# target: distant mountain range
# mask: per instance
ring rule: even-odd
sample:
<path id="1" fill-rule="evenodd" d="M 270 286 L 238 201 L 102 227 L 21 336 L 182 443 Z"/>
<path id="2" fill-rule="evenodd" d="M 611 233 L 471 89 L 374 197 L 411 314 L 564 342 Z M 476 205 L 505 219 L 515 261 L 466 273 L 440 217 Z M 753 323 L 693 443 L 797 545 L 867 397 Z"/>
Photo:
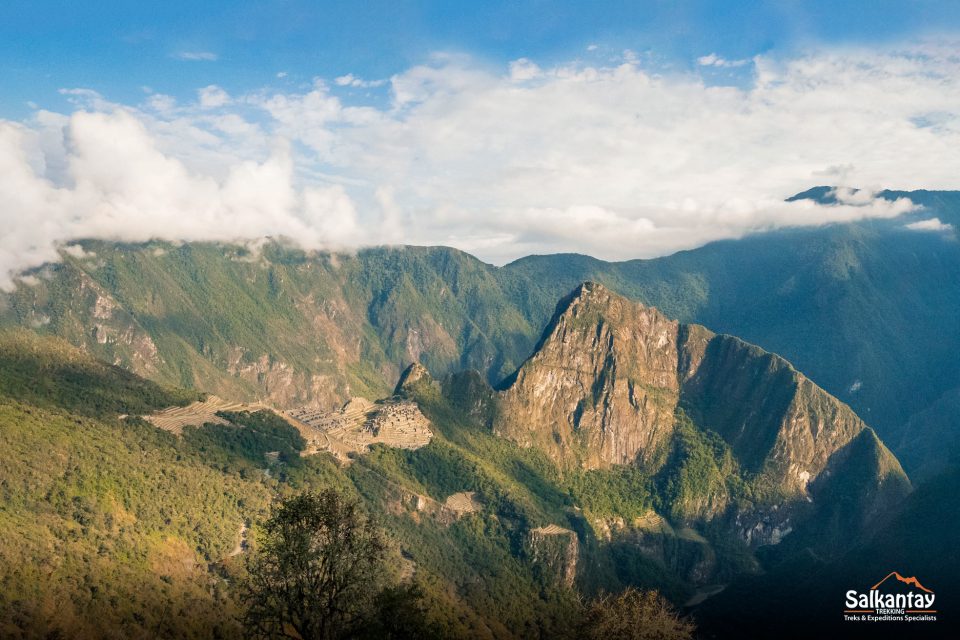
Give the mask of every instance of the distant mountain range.
<path id="1" fill-rule="evenodd" d="M 923 208 L 896 218 L 766 232 L 656 259 L 609 263 L 578 255 L 531 256 L 497 269 L 454 249 L 410 247 L 367 249 L 354 254 L 309 254 L 272 242 L 255 251 L 240 246 L 154 243 L 126 245 L 95 241 L 83 242 L 84 252 L 63 253 L 63 263 L 43 266 L 24 275 L 15 293 L 0 295 L 0 325 L 16 325 L 63 337 L 100 357 L 158 381 L 248 400 L 264 399 L 283 407 L 310 405 L 332 408 L 353 395 L 373 396 L 387 392 L 404 366 L 418 360 L 436 375 L 476 368 L 495 386 L 529 355 L 557 300 L 583 281 L 593 281 L 663 311 L 667 316 L 738 336 L 787 359 L 823 388 L 848 404 L 903 456 L 908 471 L 923 478 L 950 463 L 957 448 L 956 399 L 960 385 L 960 286 L 960 245 L 951 230 L 917 231 L 906 225 L 936 217 L 944 225 L 960 224 L 960 192 L 883 192 L 887 198 L 907 196 Z M 830 202 L 827 187 L 796 195 Z"/>

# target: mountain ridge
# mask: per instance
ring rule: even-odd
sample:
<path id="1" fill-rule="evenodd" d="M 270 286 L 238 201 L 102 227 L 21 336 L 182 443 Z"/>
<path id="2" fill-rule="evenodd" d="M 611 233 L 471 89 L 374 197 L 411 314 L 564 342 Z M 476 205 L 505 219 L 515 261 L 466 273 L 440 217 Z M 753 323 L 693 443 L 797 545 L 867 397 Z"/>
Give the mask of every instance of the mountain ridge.
<path id="1" fill-rule="evenodd" d="M 271 242 L 254 251 L 237 245 L 82 242 L 85 254 L 63 254 L 62 262 L 33 269 L 12 293 L 0 293 L 0 324 L 57 335 L 99 357 L 169 385 L 197 388 L 246 401 L 268 400 L 281 407 L 309 405 L 332 410 L 353 395 L 377 397 L 389 392 L 404 367 L 417 360 L 439 377 L 473 367 L 494 385 L 503 381 L 530 355 L 559 298 L 587 279 L 665 311 L 671 317 L 737 336 L 782 356 L 873 424 L 886 442 L 912 450 L 904 459 L 912 473 L 929 466 L 929 475 L 946 463 L 942 451 L 960 450 L 955 418 L 939 409 L 937 440 L 905 436 L 924 426 L 909 422 L 960 385 L 960 365 L 952 355 L 960 348 L 960 333 L 952 319 L 960 315 L 960 293 L 936 283 L 960 276 L 960 250 L 949 234 L 909 231 L 906 224 L 936 216 L 945 224 L 960 224 L 960 196 L 955 192 L 888 192 L 888 197 L 910 196 L 925 208 L 896 218 L 773 231 L 716 243 L 663 258 L 612 263 L 576 255 L 530 256 L 501 267 L 489 266 L 460 251 L 436 248 L 364 249 L 353 255 L 309 254 Z"/>
<path id="2" fill-rule="evenodd" d="M 393 392 L 420 408 L 433 436 L 414 449 L 377 444 L 343 464 L 326 452 L 311 453 L 303 433 L 270 413 L 219 412 L 217 424 L 183 425 L 178 436 L 126 415 L 138 412 L 140 389 L 155 390 L 148 409 L 188 403 L 192 392 L 170 391 L 55 339 L 24 332 L 29 341 L 60 344 L 66 363 L 78 358 L 106 376 L 91 377 L 90 390 L 100 385 L 120 398 L 99 411 L 97 421 L 74 421 L 68 402 L 94 403 L 100 394 L 53 393 L 70 385 L 69 377 L 56 377 L 44 399 L 52 402 L 51 412 L 36 418 L 24 385 L 0 386 L 0 488 L 11 486 L 7 468 L 30 469 L 30 499 L 13 503 L 14 522 L 0 518 L 0 539 L 17 549 L 7 567 L 32 568 L 37 547 L 29 539 L 50 540 L 70 531 L 61 548 L 77 564 L 62 569 L 66 577 L 89 576 L 96 590 L 67 581 L 63 614 L 43 617 L 43 604 L 23 610 L 28 595 L 11 604 L 0 593 L 0 612 L 18 610 L 18 619 L 42 631 L 103 624 L 135 636 L 149 633 L 128 610 L 139 607 L 144 620 L 153 625 L 183 586 L 191 595 L 190 611 L 206 611 L 203 624 L 233 633 L 237 603 L 230 589 L 239 572 L 228 553 L 236 547 L 237 529 L 262 518 L 271 496 L 331 485 L 357 498 L 382 519 L 396 545 L 396 560 L 427 591 L 430 611 L 456 637 L 526 637 L 532 629 L 555 638 L 574 632 L 568 621 L 579 594 L 618 590 L 628 585 L 655 586 L 677 602 L 685 602 L 698 588 L 758 571 L 760 551 L 807 547 L 828 558 L 843 552 L 862 530 L 894 506 L 909 486 L 898 463 L 868 427 L 827 459 L 831 477 L 810 483 L 810 496 L 787 495 L 742 469 L 737 454 L 722 435 L 691 419 L 678 401 L 682 378 L 716 388 L 697 377 L 711 365 L 710 344 L 717 340 L 738 353 L 780 362 L 752 345 L 693 326 L 684 333 L 686 365 L 680 359 L 681 324 L 596 284 L 576 288 L 581 299 L 567 304 L 540 350 L 545 353 L 559 344 L 563 355 L 595 360 L 609 387 L 624 390 L 625 407 L 658 384 L 677 389 L 670 434 L 655 465 L 610 464 L 597 468 L 562 468 L 537 447 L 520 447 L 492 433 L 505 405 L 481 377 L 462 372 L 435 381 L 428 368 L 412 363 L 399 377 Z M 115 583 L 111 555 L 90 565 L 104 540 L 148 559 Z M 19 595 L 45 589 L 44 575 L 22 570 L 10 580 Z M 126 594 L 134 585 L 172 587 L 154 598 Z M 618 358 L 623 338 L 648 359 Z M 647 390 L 626 383 L 622 374 L 649 375 Z M 190 629 L 193 621 L 174 616 L 166 622 L 170 629 Z M 171 513 L 203 514 L 200 529 Z M 49 458 L 39 441 L 53 442 L 58 455 Z M 100 592 L 127 604 L 111 610 Z M 84 611 L 97 611 L 97 621 L 86 620 Z M 582 390 L 589 397 L 595 392 L 589 381 Z M 608 367 L 606 348 L 616 355 Z M 779 369 L 800 376 L 788 364 Z M 139 480 L 141 467 L 152 475 Z M 535 353 L 521 368 L 538 361 Z"/>

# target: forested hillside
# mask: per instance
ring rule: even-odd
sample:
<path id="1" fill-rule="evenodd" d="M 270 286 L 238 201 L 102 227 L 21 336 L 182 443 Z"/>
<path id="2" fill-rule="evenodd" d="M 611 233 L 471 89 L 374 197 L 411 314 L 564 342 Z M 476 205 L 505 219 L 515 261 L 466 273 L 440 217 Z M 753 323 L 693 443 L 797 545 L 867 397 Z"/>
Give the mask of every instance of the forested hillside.
<path id="1" fill-rule="evenodd" d="M 658 589 L 678 606 L 715 585 L 760 570 L 758 550 L 795 530 L 798 546 L 828 557 L 844 552 L 862 529 L 896 508 L 909 486 L 897 463 L 867 428 L 833 460 L 829 475 L 858 481 L 811 485 L 812 507 L 793 499 L 770 483 L 783 475 L 755 475 L 732 443 L 677 410 L 675 429 L 659 465 L 616 464 L 600 468 L 565 468 L 539 448 L 518 446 L 491 431 L 489 417 L 503 410 L 499 394 L 468 373 L 435 382 L 424 369 L 405 376 L 395 393 L 418 404 L 435 432 L 427 446 L 406 450 L 377 445 L 343 465 L 326 452 L 304 457 L 305 440 L 288 422 L 271 412 L 218 414 L 224 423 L 185 427 L 181 436 L 158 429 L 137 415 L 196 399 L 196 394 L 164 387 L 97 360 L 59 340 L 19 331 L 4 334 L 0 343 L 0 483 L 5 495 L 0 521 L 2 567 L 0 609 L 5 635 L 90 637 L 233 636 L 239 632 L 245 554 L 256 553 L 259 526 L 273 501 L 304 491 L 331 488 L 358 499 L 389 535 L 391 578 L 416 583 L 430 624 L 446 637 L 575 637 L 582 612 L 580 599 L 633 586 Z M 834 520 L 848 502 L 875 506 Z M 773 439 L 792 437 L 785 428 L 759 421 L 756 428 L 779 430 Z M 24 384 L 31 376 L 43 382 L 38 387 Z M 768 531 L 773 513 L 780 532 Z M 601 305 L 600 319 L 614 311 Z"/>
<path id="2" fill-rule="evenodd" d="M 538 527 L 583 525 L 586 517 L 572 507 L 584 503 L 587 515 L 644 513 L 655 500 L 643 487 L 623 495 L 624 471 L 563 478 L 537 451 L 521 450 L 462 419 L 438 396 L 423 397 L 423 407 L 440 431 L 429 447 L 407 452 L 381 447 L 342 468 L 327 454 L 299 457 L 304 442 L 293 428 L 274 414 L 222 414 L 231 424 L 188 427 L 180 438 L 135 417 L 119 417 L 186 401 L 191 395 L 163 388 L 102 364 L 60 342 L 14 334 L 0 339 L 3 362 L 0 390 L 0 485 L 4 499 L 0 514 L 0 632 L 6 637 L 235 637 L 240 633 L 238 587 L 244 575 L 245 540 L 256 550 L 257 528 L 272 501 L 294 493 L 331 487 L 359 499 L 389 534 L 393 571 L 421 587 L 430 622 L 446 637 L 524 637 L 541 633 L 560 638 L 573 633 L 578 609 L 573 589 L 559 575 L 565 568 L 548 560 L 553 537 L 537 538 Z M 587 595 L 602 587 L 617 590 L 639 578 L 681 600 L 691 587 L 656 561 L 636 558 L 630 568 L 617 567 L 609 549 L 590 537 L 576 584 Z M 37 370 L 47 382 L 40 390 L 25 391 L 19 380 Z M 462 510 L 449 496 L 471 491 L 480 510 Z M 561 557 L 557 561 L 579 570 L 577 557 Z M 87 394 L 75 394 L 74 382 L 81 382 Z M 290 453 L 269 456 L 279 445 Z M 563 541 L 576 534 L 564 527 Z"/>

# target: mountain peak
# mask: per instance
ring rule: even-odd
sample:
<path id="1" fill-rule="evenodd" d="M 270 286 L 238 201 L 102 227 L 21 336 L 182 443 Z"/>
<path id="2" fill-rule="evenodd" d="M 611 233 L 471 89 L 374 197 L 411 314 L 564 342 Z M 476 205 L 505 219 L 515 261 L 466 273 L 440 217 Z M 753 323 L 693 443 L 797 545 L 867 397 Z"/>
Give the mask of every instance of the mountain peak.
<path id="1" fill-rule="evenodd" d="M 568 294 L 560 299 L 556 307 L 553 319 L 555 321 L 557 317 L 566 313 L 573 307 L 579 304 L 590 303 L 602 303 L 607 301 L 612 297 L 619 297 L 618 295 L 610 291 L 602 284 L 590 281 L 585 281 L 578 285 Z M 553 320 L 547 330 L 554 324 Z"/>
<path id="2" fill-rule="evenodd" d="M 418 362 L 413 362 L 403 371 L 395 388 L 394 395 L 406 396 L 410 394 L 414 387 L 424 384 L 430 385 L 434 383 L 434 379 L 426 368 Z"/>
<path id="3" fill-rule="evenodd" d="M 592 281 L 584 281 L 572 290 L 571 293 L 558 304 L 558 311 L 562 306 L 564 310 L 575 303 L 583 303 L 604 305 L 608 304 L 612 301 L 621 301 L 640 306 L 644 306 L 635 301 L 629 300 L 623 296 L 611 290 L 601 283 Z"/>
<path id="4" fill-rule="evenodd" d="M 579 298 L 588 297 L 593 294 L 594 295 L 610 294 L 611 293 L 603 284 L 592 281 L 585 281 L 574 289 L 573 294 L 574 296 Z"/>
<path id="5" fill-rule="evenodd" d="M 625 298 L 594 282 L 583 282 L 562 300 L 533 354 L 501 388 L 504 409 L 494 423 L 494 431 L 525 446 L 536 445 L 561 464 L 587 468 L 636 463 L 653 473 L 663 462 L 663 451 L 668 451 L 682 413 L 698 424 L 707 425 L 727 442 L 739 464 L 748 472 L 769 474 L 769 479 L 786 492 L 807 496 L 809 482 L 823 470 L 833 452 L 850 443 L 865 426 L 853 412 L 797 372 L 785 360 L 731 336 L 719 335 L 697 325 L 683 325 L 653 308 Z"/>
<path id="6" fill-rule="evenodd" d="M 625 298 L 594 282 L 583 282 L 561 301 L 533 354 L 502 387 L 509 410 L 502 414 L 495 430 L 524 444 L 538 444 L 559 461 L 586 467 L 651 461 L 673 431 L 673 413 L 677 403 L 666 400 L 678 394 L 678 324 L 653 309 Z M 543 425 L 547 430 L 531 429 L 530 425 Z"/>

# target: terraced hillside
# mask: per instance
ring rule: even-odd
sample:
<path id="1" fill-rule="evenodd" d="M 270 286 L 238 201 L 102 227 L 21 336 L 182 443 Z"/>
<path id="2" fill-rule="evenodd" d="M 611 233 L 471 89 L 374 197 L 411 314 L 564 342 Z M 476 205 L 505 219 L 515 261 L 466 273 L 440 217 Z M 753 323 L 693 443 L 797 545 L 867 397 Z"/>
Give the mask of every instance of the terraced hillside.
<path id="1" fill-rule="evenodd" d="M 158 428 L 178 435 L 182 434 L 184 427 L 189 426 L 199 427 L 205 424 L 215 424 L 226 425 L 230 422 L 217 414 L 221 412 L 254 411 L 268 409 L 263 404 L 251 404 L 227 401 L 212 395 L 204 399 L 185 406 L 172 406 L 153 413 L 141 416 L 146 420 Z"/>

